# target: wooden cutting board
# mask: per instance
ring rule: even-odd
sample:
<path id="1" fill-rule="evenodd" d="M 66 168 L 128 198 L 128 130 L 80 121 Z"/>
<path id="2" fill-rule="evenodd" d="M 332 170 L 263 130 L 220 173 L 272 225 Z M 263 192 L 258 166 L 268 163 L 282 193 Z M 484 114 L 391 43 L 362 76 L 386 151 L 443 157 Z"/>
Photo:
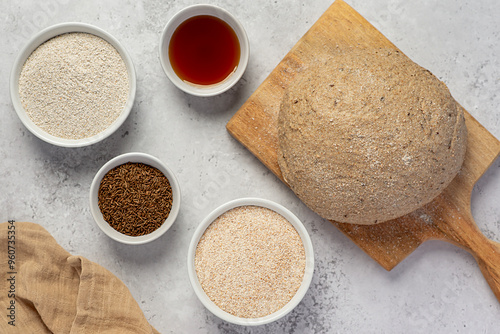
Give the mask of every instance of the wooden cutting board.
<path id="1" fill-rule="evenodd" d="M 500 244 L 489 240 L 481 234 L 473 220 L 470 209 L 470 198 L 474 184 L 500 154 L 500 142 L 475 120 L 466 110 L 466 123 L 468 130 L 468 143 L 465 161 L 461 171 L 445 191 L 432 202 L 420 209 L 399 219 L 371 226 L 348 224 L 331 221 L 355 243 L 387 270 L 391 270 L 395 266 L 426 240 L 433 239 L 445 240 L 465 249 L 475 257 L 484 275 L 496 296 L 500 301 Z M 397 48 L 358 13 L 341 0 L 337 0 L 328 9 L 298 42 L 227 124 L 227 130 L 276 175 L 283 180 L 277 161 L 277 118 L 281 99 L 284 91 L 293 80 L 297 73 L 305 69 L 320 53 L 333 47 L 358 46 L 370 48 L 388 47 Z"/>

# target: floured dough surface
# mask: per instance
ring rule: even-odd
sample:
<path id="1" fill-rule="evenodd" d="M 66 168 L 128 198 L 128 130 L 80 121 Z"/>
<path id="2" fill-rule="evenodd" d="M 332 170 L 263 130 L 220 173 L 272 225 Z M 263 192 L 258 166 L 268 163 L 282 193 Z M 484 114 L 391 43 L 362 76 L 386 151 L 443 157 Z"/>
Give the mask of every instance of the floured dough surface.
<path id="1" fill-rule="evenodd" d="M 464 160 L 467 133 L 462 109 L 453 98 L 446 86 L 428 71 L 413 62 L 399 51 L 382 49 L 372 50 L 350 48 L 343 51 L 336 51 L 306 69 L 288 88 L 282 101 L 278 119 L 278 162 L 284 178 L 300 199 L 314 211 L 324 218 L 341 222 L 361 224 L 373 224 L 396 218 L 413 211 L 432 200 L 448 185 L 458 172 Z"/>

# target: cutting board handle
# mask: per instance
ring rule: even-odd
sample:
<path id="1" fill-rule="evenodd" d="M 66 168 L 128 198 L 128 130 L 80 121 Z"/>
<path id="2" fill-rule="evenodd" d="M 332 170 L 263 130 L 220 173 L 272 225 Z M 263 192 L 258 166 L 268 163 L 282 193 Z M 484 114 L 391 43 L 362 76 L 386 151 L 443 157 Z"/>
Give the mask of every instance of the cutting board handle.
<path id="1" fill-rule="evenodd" d="M 475 258 L 480 268 L 482 273 L 498 300 L 500 301 L 500 244 L 492 241 L 485 238 L 484 245 L 481 245 L 481 250 L 471 251 Z"/>
<path id="2" fill-rule="evenodd" d="M 453 216 L 448 215 L 444 220 L 436 220 L 437 224 L 443 235 L 437 238 L 454 244 L 466 250 L 473 255 L 484 277 L 498 300 L 500 301 L 500 244 L 488 239 L 479 229 L 471 215 L 470 211 L 463 215 L 458 211 L 455 211 Z M 448 220 L 448 223 L 443 223 L 443 221 Z"/>

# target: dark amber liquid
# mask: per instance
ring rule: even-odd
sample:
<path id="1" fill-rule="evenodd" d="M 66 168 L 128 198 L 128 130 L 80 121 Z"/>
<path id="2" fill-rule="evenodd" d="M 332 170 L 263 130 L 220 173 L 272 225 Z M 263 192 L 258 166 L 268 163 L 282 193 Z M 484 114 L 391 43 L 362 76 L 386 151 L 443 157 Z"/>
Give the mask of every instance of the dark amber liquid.
<path id="1" fill-rule="evenodd" d="M 188 19 L 179 25 L 172 35 L 169 46 L 169 57 L 173 69 L 180 79 L 194 84 L 203 85 L 210 85 L 218 83 L 227 78 L 237 67 L 240 57 L 240 47 L 237 36 L 233 29 L 224 21 L 213 16 L 205 15 L 200 15 Z"/>

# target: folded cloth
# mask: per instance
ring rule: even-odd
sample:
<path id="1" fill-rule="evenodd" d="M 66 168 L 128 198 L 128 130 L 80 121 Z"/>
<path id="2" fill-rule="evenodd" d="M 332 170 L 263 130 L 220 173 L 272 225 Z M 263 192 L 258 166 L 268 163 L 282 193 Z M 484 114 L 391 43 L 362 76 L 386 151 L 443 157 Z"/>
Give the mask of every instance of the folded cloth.
<path id="1" fill-rule="evenodd" d="M 22 222 L 7 222 L 0 225 L 0 333 L 146 333 L 157 334 L 158 332 L 149 324 L 139 306 L 124 283 L 103 267 L 80 256 L 73 256 L 62 248 L 48 232 L 38 224 Z"/>

